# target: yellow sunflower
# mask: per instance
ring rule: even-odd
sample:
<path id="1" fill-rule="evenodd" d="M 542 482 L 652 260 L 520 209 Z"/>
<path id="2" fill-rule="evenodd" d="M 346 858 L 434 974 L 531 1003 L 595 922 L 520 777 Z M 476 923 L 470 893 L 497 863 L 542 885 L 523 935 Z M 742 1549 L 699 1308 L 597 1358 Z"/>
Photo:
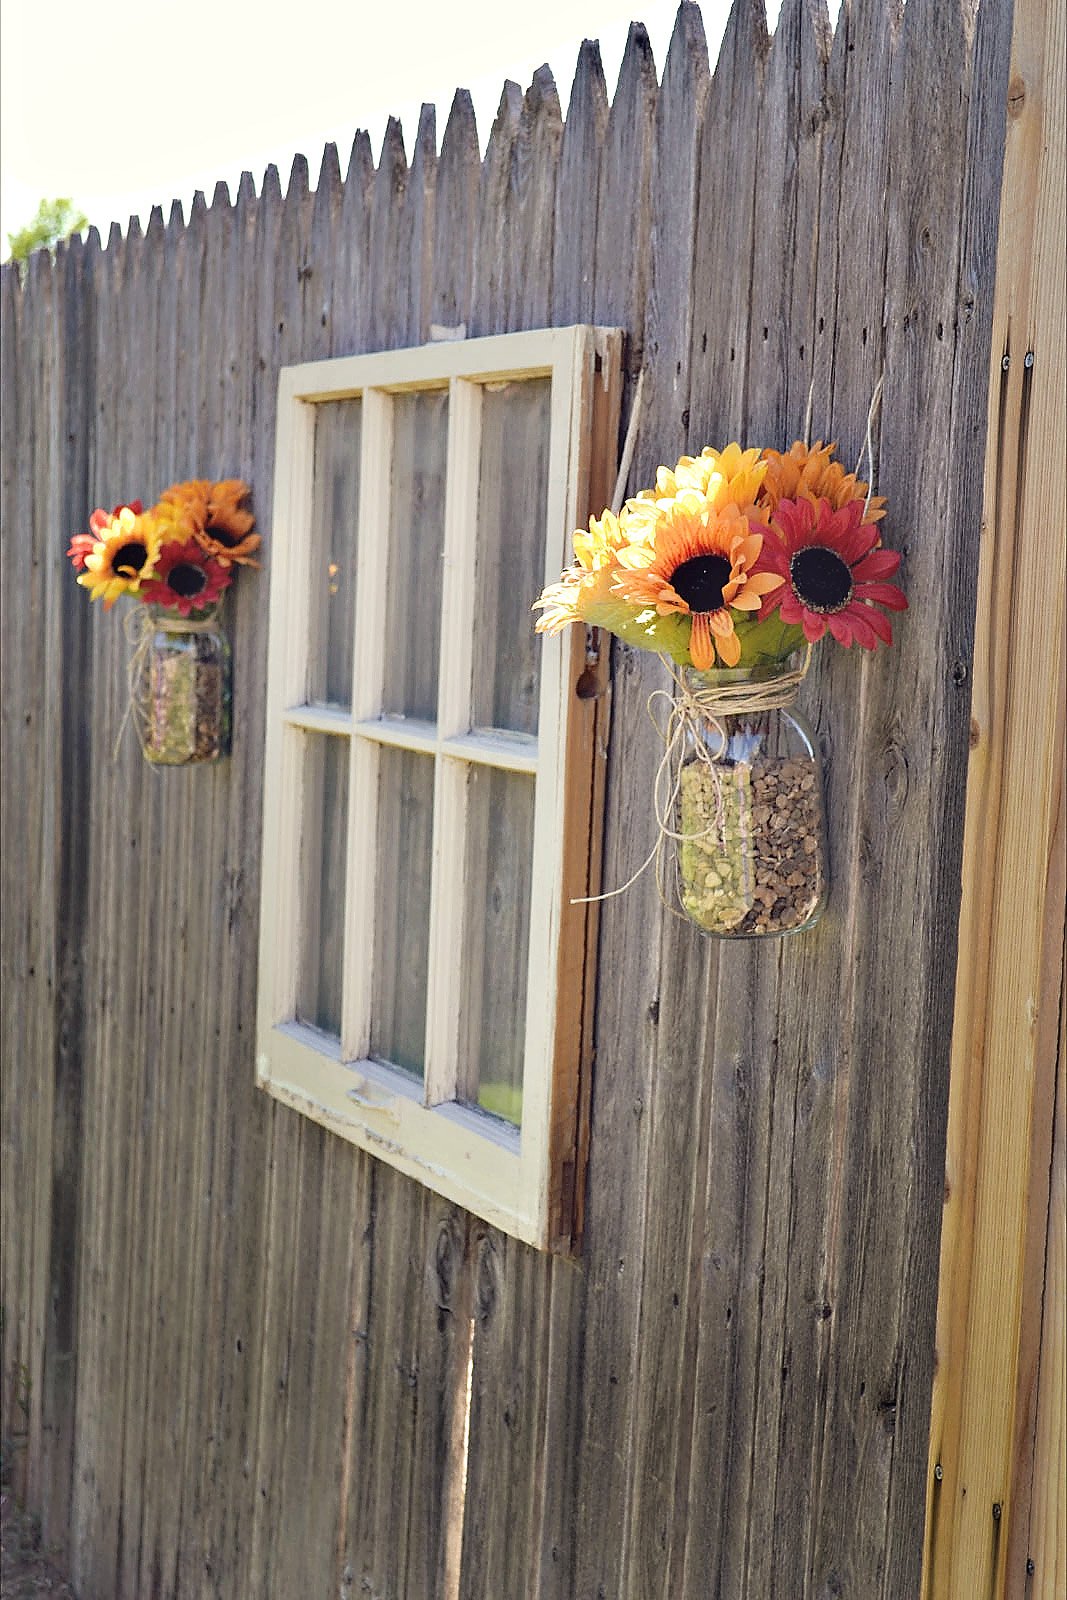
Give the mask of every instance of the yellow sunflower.
<path id="1" fill-rule="evenodd" d="M 122 594 L 138 594 L 142 583 L 153 576 L 160 551 L 161 535 L 150 516 L 138 516 L 130 507 L 123 507 L 100 527 L 100 537 L 84 561 L 84 570 L 77 576 L 77 582 L 88 589 L 91 600 L 103 598 L 105 609 L 110 609 Z"/>
<path id="2" fill-rule="evenodd" d="M 738 444 L 732 442 L 722 452 L 707 446 L 699 457 L 683 456 L 673 470 L 662 466 L 658 468 L 655 490 L 645 491 L 626 503 L 625 512 L 629 527 L 647 531 L 655 526 L 659 507 L 681 496 L 697 493 L 715 509 L 732 504 L 764 520 L 768 517 L 760 505 L 760 494 L 767 466 L 758 449 L 742 450 Z"/>
<path id="3" fill-rule="evenodd" d="M 716 658 L 727 667 L 737 666 L 741 653 L 731 609 L 758 612 L 763 596 L 781 585 L 781 578 L 775 574 L 751 572 L 763 546 L 763 535 L 753 532 L 742 510 L 731 500 L 717 507 L 695 492 L 685 492 L 661 505 L 649 544 L 631 545 L 620 552 L 615 592 L 631 604 L 651 606 L 660 616 L 679 614 L 691 617 L 689 654 L 693 667 L 704 671 L 714 666 Z"/>
<path id="4" fill-rule="evenodd" d="M 834 510 L 839 510 L 853 500 L 866 500 L 869 485 L 854 474 L 846 473 L 844 466 L 833 458 L 834 444 L 824 446 L 821 440 L 809 447 L 797 440 L 786 454 L 768 449 L 763 452 L 766 474 L 762 486 L 762 500 L 772 513 L 781 500 L 828 501 Z M 885 497 L 872 496 L 862 521 L 869 525 L 885 516 Z"/>
<path id="5" fill-rule="evenodd" d="M 249 486 L 240 480 L 192 480 L 172 486 L 164 492 L 156 509 L 162 511 L 164 507 L 173 507 L 186 522 L 192 534 L 205 553 L 226 564 L 259 565 L 251 557 L 262 541 L 253 531 L 255 517 L 241 505 L 251 494 Z"/>
<path id="6" fill-rule="evenodd" d="M 564 571 L 558 583 L 547 586 L 533 606 L 542 613 L 535 623 L 535 631 L 553 634 L 580 620 L 592 622 L 588 608 L 607 598 L 617 562 L 618 551 L 630 542 L 624 527 L 609 509 L 600 518 L 590 517 L 588 532 L 582 528 L 573 533 L 573 545 L 577 561 Z"/>

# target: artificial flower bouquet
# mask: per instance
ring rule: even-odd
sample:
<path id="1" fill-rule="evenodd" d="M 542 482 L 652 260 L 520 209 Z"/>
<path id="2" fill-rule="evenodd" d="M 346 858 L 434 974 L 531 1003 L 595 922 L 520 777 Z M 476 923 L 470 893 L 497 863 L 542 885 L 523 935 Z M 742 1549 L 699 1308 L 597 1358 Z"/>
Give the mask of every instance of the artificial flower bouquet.
<path id="1" fill-rule="evenodd" d="M 83 586 L 109 610 L 123 594 L 136 599 L 145 609 L 131 614 L 130 707 L 146 758 L 153 763 L 176 765 L 214 759 L 227 751 L 230 725 L 229 646 L 217 618 L 218 605 L 238 566 L 257 566 L 254 555 L 261 542 L 246 504 L 251 490 L 240 480 L 194 480 L 173 485 L 148 512 L 139 501 L 91 513 L 88 534 L 74 534 L 67 553 Z"/>
<path id="2" fill-rule="evenodd" d="M 742 448 L 736 443 L 658 469 L 655 486 L 625 503 L 617 515 L 609 510 L 574 535 L 575 563 L 536 601 L 538 631 L 556 633 L 574 621 L 605 629 L 634 646 L 659 652 L 672 668 L 676 690 L 655 797 L 660 865 L 664 840 L 676 842 L 677 895 L 685 914 L 706 932 L 727 938 L 793 932 L 814 922 L 825 902 L 826 876 L 821 794 L 814 742 L 792 704 L 815 646 L 827 635 L 846 647 L 892 643 L 889 612 L 906 609 L 904 594 L 892 582 L 901 557 L 882 546 L 877 525 L 885 513 L 885 501 L 834 458 L 834 446 L 796 442 L 788 452 Z"/>

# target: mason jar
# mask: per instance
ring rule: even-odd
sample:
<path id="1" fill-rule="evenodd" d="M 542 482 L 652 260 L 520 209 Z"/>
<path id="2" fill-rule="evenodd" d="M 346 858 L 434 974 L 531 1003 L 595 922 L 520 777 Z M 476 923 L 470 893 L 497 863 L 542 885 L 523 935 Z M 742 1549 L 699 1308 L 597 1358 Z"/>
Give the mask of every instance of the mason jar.
<path id="1" fill-rule="evenodd" d="M 813 734 L 793 704 L 805 668 L 796 666 L 780 672 L 729 670 L 684 673 L 685 733 L 678 779 L 676 846 L 679 902 L 686 916 L 704 932 L 718 938 L 757 938 L 795 933 L 814 924 L 824 908 L 828 886 L 821 772 Z"/>
<path id="2" fill-rule="evenodd" d="M 229 752 L 231 713 L 230 648 L 216 614 L 186 618 L 170 613 L 158 613 L 153 620 L 148 644 L 145 679 L 145 717 L 144 754 L 153 764 L 178 765 L 215 760 Z"/>

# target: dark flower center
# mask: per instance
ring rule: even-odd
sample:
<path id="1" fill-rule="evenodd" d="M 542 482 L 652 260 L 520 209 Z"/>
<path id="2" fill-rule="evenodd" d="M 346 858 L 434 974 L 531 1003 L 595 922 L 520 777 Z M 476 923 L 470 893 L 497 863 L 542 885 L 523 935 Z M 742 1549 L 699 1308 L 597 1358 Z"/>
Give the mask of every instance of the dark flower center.
<path id="1" fill-rule="evenodd" d="M 829 613 L 841 610 L 850 600 L 853 590 L 852 569 L 838 553 L 827 547 L 815 546 L 798 551 L 791 557 L 790 572 L 793 588 L 804 605 L 814 612 Z"/>
<path id="2" fill-rule="evenodd" d="M 225 548 L 233 548 L 241 542 L 241 536 L 234 534 L 228 530 L 215 526 L 209 526 L 205 531 L 209 537 Z"/>
<path id="3" fill-rule="evenodd" d="M 671 576 L 671 585 L 693 613 L 716 612 L 724 606 L 723 591 L 730 578 L 731 562 L 719 554 L 709 554 L 691 558 L 682 563 Z"/>
<path id="4" fill-rule="evenodd" d="M 171 569 L 166 582 L 170 589 L 181 598 L 193 598 L 201 593 L 206 586 L 207 580 L 204 570 L 199 566 L 192 563 L 176 563 Z"/>
<path id="5" fill-rule="evenodd" d="M 137 542 L 130 542 L 120 547 L 113 557 L 112 564 L 113 571 L 120 576 L 135 577 L 144 565 L 147 558 L 147 550 L 144 544 Z"/>

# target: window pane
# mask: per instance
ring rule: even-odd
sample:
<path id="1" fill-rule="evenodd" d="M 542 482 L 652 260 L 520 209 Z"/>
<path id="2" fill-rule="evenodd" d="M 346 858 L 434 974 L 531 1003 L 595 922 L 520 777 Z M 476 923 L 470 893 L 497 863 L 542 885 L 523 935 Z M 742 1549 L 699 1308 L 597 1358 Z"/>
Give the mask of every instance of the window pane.
<path id="1" fill-rule="evenodd" d="M 353 399 L 316 404 L 310 572 L 310 609 L 309 696 L 312 702 L 351 706 L 351 695 L 361 432 L 361 401 Z"/>
<path id="2" fill-rule="evenodd" d="M 473 665 L 473 725 L 537 734 L 541 640 L 534 634 L 532 604 L 544 585 L 551 381 L 546 378 L 488 386 L 483 397 L 475 590 L 477 602 Z"/>
<path id="3" fill-rule="evenodd" d="M 433 758 L 412 752 L 382 747 L 379 758 L 379 808 L 374 927 L 373 981 L 370 1055 L 422 1076 L 424 1071 L 434 773 Z"/>
<path id="4" fill-rule="evenodd" d="M 384 711 L 436 722 L 447 448 L 448 390 L 444 389 L 397 395 L 393 402 L 393 461 L 385 631 L 388 667 L 383 699 Z"/>
<path id="5" fill-rule="evenodd" d="M 531 897 L 535 786 L 533 777 L 476 765 L 470 772 L 464 925 L 464 992 L 460 1039 L 460 1059 L 467 1086 L 467 1098 L 515 1123 L 521 1122 L 530 902 Z"/>
<path id="6" fill-rule="evenodd" d="M 347 857 L 349 742 L 343 737 L 302 734 L 305 750 L 305 811 L 301 847 L 301 937 L 297 992 L 297 1016 L 339 1038 L 341 1025 L 345 872 Z"/>

